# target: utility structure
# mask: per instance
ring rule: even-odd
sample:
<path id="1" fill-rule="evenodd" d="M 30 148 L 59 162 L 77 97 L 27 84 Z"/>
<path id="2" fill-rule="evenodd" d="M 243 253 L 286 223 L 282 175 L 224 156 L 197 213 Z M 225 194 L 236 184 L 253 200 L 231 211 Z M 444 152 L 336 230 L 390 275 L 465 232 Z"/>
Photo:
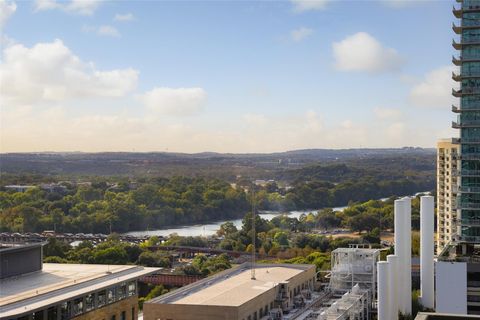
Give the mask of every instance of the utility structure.
<path id="1" fill-rule="evenodd" d="M 378 319 L 398 319 L 399 312 L 406 316 L 412 314 L 412 304 L 411 245 L 411 199 L 407 197 L 395 201 L 394 206 L 395 238 L 395 255 L 387 255 L 387 261 L 381 261 L 377 263 L 378 274 Z M 421 238 L 420 244 L 421 248 L 421 285 L 421 301 L 426 308 L 434 309 L 434 234 L 433 230 L 434 212 L 434 198 L 431 196 L 423 196 L 420 198 Z"/>
<path id="2" fill-rule="evenodd" d="M 460 136 L 453 140 L 459 144 L 460 164 L 458 172 L 459 180 L 457 207 L 457 219 L 458 227 L 455 242 L 461 245 L 463 255 L 474 250 L 473 246 L 480 243 L 480 0 L 456 0 L 462 4 L 459 9 L 454 7 L 453 12 L 454 16 L 460 19 L 460 25 L 453 24 L 453 31 L 460 36 L 460 41 L 453 40 L 452 46 L 459 51 L 459 56 L 452 59 L 453 64 L 459 68 L 452 74 L 452 78 L 460 84 L 459 88 L 452 90 L 453 96 L 460 98 L 458 106 L 452 106 L 452 111 L 458 115 L 457 120 L 452 123 L 452 127 L 460 130 Z"/>
<path id="3" fill-rule="evenodd" d="M 252 191 L 251 193 L 252 197 L 251 202 L 252 200 L 252 244 L 251 263 L 251 280 L 256 280 L 255 272 L 256 254 L 256 221 L 255 194 L 255 184 L 252 184 Z"/>

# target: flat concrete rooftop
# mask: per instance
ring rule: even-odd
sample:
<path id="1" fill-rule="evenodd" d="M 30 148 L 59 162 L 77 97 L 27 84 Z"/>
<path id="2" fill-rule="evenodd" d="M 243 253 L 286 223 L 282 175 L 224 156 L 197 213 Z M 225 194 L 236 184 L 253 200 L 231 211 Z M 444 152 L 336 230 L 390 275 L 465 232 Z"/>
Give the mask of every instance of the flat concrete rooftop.
<path id="1" fill-rule="evenodd" d="M 146 268 L 133 265 L 109 265 L 75 264 L 66 264 L 44 263 L 43 270 L 19 276 L 4 279 L 0 281 L 0 308 L 1 306 L 0 318 L 6 317 L 20 311 L 31 310 L 33 311 L 39 308 L 66 300 L 125 281 L 132 280 L 159 270 L 158 268 Z"/>
<path id="2" fill-rule="evenodd" d="M 216 275 L 177 290 L 164 296 L 152 300 L 147 303 L 174 304 L 205 305 L 218 306 L 239 306 L 251 300 L 278 285 L 279 283 L 287 281 L 299 274 L 309 269 L 315 267 L 310 265 L 264 265 L 258 264 L 256 270 L 256 280 L 251 280 L 251 270 L 247 267 L 243 265 L 238 268 L 228 270 Z"/>

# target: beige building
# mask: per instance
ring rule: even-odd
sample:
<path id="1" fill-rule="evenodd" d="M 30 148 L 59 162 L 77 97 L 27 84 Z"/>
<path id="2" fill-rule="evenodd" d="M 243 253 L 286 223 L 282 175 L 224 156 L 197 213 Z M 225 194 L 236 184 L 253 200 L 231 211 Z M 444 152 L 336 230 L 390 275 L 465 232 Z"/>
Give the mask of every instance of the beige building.
<path id="1" fill-rule="evenodd" d="M 0 262 L 2 274 L 0 281 L 0 320 L 64 320 L 68 319 L 131 320 L 136 320 L 138 312 L 137 279 L 158 270 L 158 268 L 146 268 L 133 265 L 101 265 L 41 263 L 41 244 L 31 245 L 0 245 Z"/>
<path id="2" fill-rule="evenodd" d="M 302 304 L 304 297 L 308 296 L 313 288 L 316 276 L 315 265 L 263 264 L 256 265 L 255 279 L 251 280 L 251 271 L 248 266 L 244 264 L 237 268 L 231 269 L 192 284 L 152 300 L 144 304 L 144 320 L 182 320 L 186 319 L 209 320 L 221 319 L 242 320 L 257 320 L 269 314 L 275 313 L 280 314 Z"/>
<path id="3" fill-rule="evenodd" d="M 459 144 L 453 143 L 452 138 L 448 139 L 443 139 L 437 142 L 437 219 L 436 250 L 438 255 L 448 243 L 453 240 L 452 238 L 456 233 L 456 221 L 457 217 L 456 200 L 458 188 L 458 184 L 459 154 Z"/>

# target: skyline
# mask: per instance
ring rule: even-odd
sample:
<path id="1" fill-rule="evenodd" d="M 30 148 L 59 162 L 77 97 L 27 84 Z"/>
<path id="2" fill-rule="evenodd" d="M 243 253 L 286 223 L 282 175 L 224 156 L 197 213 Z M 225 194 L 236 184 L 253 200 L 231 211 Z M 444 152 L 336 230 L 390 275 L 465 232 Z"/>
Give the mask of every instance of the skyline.
<path id="1" fill-rule="evenodd" d="M 451 1 L 385 1 L 362 2 L 330 1 L 238 2 L 140 2 L 68 1 L 0 2 L 2 35 L 1 86 L 1 152 L 79 151 L 92 152 L 111 151 L 234 152 L 274 152 L 298 149 L 323 148 L 401 147 L 406 146 L 434 147 L 437 139 L 455 135 L 449 124 L 453 119 L 450 109 L 452 102 L 451 57 L 454 51 L 450 44 L 452 37 Z"/>

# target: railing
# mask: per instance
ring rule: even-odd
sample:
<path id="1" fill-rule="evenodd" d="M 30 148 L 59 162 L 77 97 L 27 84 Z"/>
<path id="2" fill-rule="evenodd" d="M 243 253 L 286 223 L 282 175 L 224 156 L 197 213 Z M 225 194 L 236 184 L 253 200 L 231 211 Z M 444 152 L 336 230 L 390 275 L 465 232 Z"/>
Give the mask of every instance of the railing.
<path id="1" fill-rule="evenodd" d="M 457 237 L 459 241 L 468 242 L 480 243 L 480 236 L 466 236 L 462 235 Z"/>
<path id="2" fill-rule="evenodd" d="M 480 60 L 480 56 L 477 54 L 468 53 L 464 51 L 462 56 L 457 56 L 459 57 L 452 56 L 452 62 L 457 66 L 462 66 L 460 65 L 464 62 L 469 62 L 476 61 Z"/>
<path id="3" fill-rule="evenodd" d="M 463 120 L 461 121 L 452 121 L 452 128 L 456 128 L 471 127 L 480 127 L 480 120 Z"/>
<path id="4" fill-rule="evenodd" d="M 480 143 L 480 137 L 467 137 L 465 138 L 452 138 L 452 143 Z M 458 142 L 453 142 L 453 139 L 458 139 Z"/>
<path id="5" fill-rule="evenodd" d="M 463 154 L 460 156 L 460 160 L 480 160 L 480 155 L 478 154 Z"/>
<path id="6" fill-rule="evenodd" d="M 465 225 L 480 226 L 480 219 L 470 218 L 472 219 L 466 218 L 459 220 L 459 225 Z"/>
<path id="7" fill-rule="evenodd" d="M 458 188 L 460 193 L 480 193 L 480 187 L 471 187 L 459 186 Z"/>
<path id="8" fill-rule="evenodd" d="M 480 27 L 480 22 L 472 19 L 473 20 L 469 20 L 465 19 L 466 20 L 462 20 L 462 24 L 460 25 L 456 25 L 453 21 L 452 24 L 452 29 L 456 32 L 460 31 L 460 33 L 463 28 L 469 28 Z"/>
<path id="9" fill-rule="evenodd" d="M 463 177 L 472 176 L 480 176 L 480 170 L 472 170 L 460 169 L 462 170 L 457 170 L 456 174 L 460 176 L 465 176 Z"/>

